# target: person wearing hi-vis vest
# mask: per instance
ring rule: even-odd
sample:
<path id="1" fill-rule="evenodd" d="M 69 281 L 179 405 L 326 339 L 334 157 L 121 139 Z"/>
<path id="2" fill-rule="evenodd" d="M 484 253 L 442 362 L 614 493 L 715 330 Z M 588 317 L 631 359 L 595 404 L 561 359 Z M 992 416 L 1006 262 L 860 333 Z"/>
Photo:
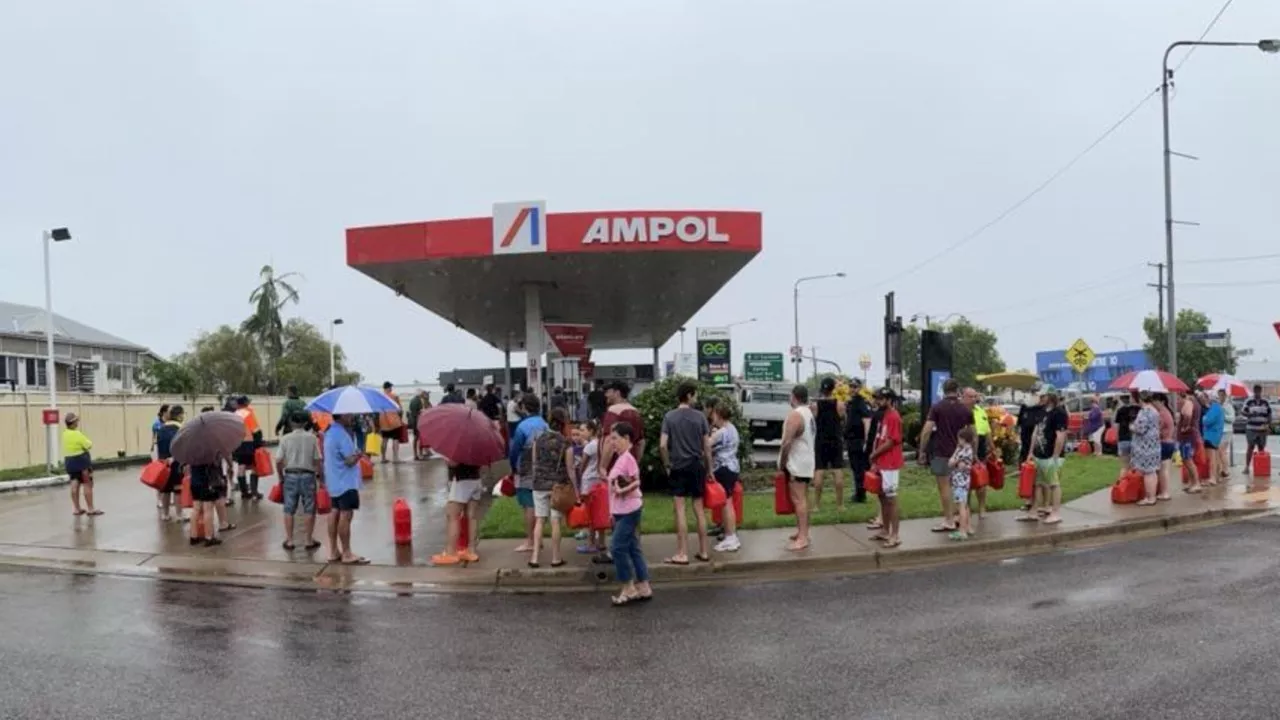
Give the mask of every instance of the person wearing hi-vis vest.
<path id="1" fill-rule="evenodd" d="M 263 497 L 258 488 L 259 479 L 255 470 L 255 451 L 263 445 L 263 435 L 256 414 L 250 406 L 250 399 L 245 396 L 240 396 L 235 401 L 236 413 L 244 422 L 246 430 L 241 444 L 235 452 L 233 458 L 237 466 L 237 486 L 243 500 L 261 500 Z"/>

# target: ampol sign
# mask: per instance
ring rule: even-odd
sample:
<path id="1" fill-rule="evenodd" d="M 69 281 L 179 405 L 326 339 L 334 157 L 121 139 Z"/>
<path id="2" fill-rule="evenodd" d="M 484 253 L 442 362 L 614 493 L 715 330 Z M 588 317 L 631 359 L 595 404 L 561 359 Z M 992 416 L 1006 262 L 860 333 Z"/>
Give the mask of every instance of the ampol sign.
<path id="1" fill-rule="evenodd" d="M 719 231 L 717 216 L 704 216 L 691 215 L 677 218 L 660 216 L 642 217 L 604 217 L 595 219 L 582 238 L 582 244 L 625 243 L 659 243 L 663 238 L 675 237 L 687 244 L 704 242 L 713 243 L 729 243 L 731 238 L 728 233 Z"/>

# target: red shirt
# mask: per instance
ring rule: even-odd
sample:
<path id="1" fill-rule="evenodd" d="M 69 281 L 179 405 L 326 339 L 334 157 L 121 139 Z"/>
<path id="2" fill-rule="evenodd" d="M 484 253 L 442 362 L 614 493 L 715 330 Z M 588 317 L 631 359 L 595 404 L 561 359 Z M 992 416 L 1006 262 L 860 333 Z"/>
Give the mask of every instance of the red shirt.
<path id="1" fill-rule="evenodd" d="M 900 414 L 892 406 L 886 410 L 879 426 L 874 447 L 878 448 L 886 441 L 893 441 L 892 447 L 877 457 L 874 464 L 881 470 L 900 470 L 904 464 L 902 440 L 902 423 Z"/>
<path id="2" fill-rule="evenodd" d="M 640 444 L 644 437 L 644 425 L 643 420 L 634 406 L 619 404 L 610 407 L 603 417 L 601 423 L 601 437 L 605 438 L 611 433 L 614 425 L 618 422 L 626 422 L 632 427 L 632 447 L 630 451 L 637 461 L 640 462 Z"/>

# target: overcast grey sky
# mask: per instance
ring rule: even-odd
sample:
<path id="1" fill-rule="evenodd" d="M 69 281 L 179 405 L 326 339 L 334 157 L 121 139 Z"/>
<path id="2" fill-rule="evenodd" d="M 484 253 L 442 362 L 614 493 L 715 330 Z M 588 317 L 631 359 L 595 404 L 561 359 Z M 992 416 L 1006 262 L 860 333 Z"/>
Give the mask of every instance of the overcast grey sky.
<path id="1" fill-rule="evenodd" d="M 761 318 L 734 330 L 735 367 L 742 351 L 784 351 L 791 343 L 791 282 L 800 275 L 843 268 L 851 279 L 805 286 L 801 339 L 850 369 L 861 352 L 871 352 L 880 375 L 882 294 L 895 288 L 901 315 L 961 313 L 996 330 L 1009 367 L 1033 366 L 1035 350 L 1064 347 L 1080 335 L 1102 351 L 1142 343 L 1140 321 L 1157 302 L 1146 262 L 1163 260 L 1159 102 L 1154 101 L 1061 179 L 1003 223 L 886 289 L 880 282 L 953 244 L 1049 176 L 1158 84 L 1160 56 L 1169 41 L 1198 37 L 1222 0 L 998 0 L 894 2 L 698 0 L 269 2 L 1 0 L 0 22 L 0 298 L 42 305 L 40 228 L 70 225 L 75 244 L 54 248 L 55 310 L 169 355 L 200 331 L 243 319 L 259 265 L 303 273 L 299 315 L 319 324 L 344 316 L 340 337 L 357 368 L 372 380 L 432 380 L 439 369 L 501 364 L 501 354 L 346 266 L 343 229 L 351 226 L 488 214 L 493 201 L 545 198 L 551 211 L 680 207 L 754 209 L 764 212 L 764 252 L 692 319 L 690 327 Z M 1178 230 L 1180 259 L 1280 254 L 1280 58 L 1249 50 L 1204 49 L 1181 69 L 1173 111 L 1174 148 L 1203 158 L 1175 166 L 1175 214 L 1203 226 Z M 1279 361 L 1277 286 L 1193 287 L 1194 282 L 1276 280 L 1280 257 L 1254 262 L 1181 266 L 1179 304 L 1204 309 L 1243 344 Z M 1280 2 L 1236 0 L 1208 38 L 1242 40 L 1280 36 Z M 648 361 L 649 352 L 605 353 L 596 362 Z"/>

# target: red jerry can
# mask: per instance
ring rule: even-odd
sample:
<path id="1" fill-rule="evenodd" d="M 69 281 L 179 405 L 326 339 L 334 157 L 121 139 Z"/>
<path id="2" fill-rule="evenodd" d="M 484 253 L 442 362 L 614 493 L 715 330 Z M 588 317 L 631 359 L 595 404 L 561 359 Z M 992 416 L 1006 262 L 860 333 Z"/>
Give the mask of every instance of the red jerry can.
<path id="1" fill-rule="evenodd" d="M 795 508 L 790 495 L 788 477 L 785 472 L 778 472 L 775 476 L 774 482 L 775 486 L 775 514 L 780 515 L 790 515 L 795 513 Z"/>
<path id="2" fill-rule="evenodd" d="M 464 509 L 463 513 L 459 516 L 459 534 L 456 548 L 460 551 L 468 549 L 469 545 L 470 529 L 470 520 Z"/>
<path id="3" fill-rule="evenodd" d="M 1034 497 L 1034 489 L 1036 477 L 1036 465 L 1029 461 L 1024 463 L 1020 466 L 1018 490 L 1018 497 L 1025 499 L 1030 499 Z"/>
<path id="4" fill-rule="evenodd" d="M 402 498 L 397 498 L 393 505 L 393 520 L 394 540 L 396 545 L 407 545 L 412 543 L 412 523 L 411 510 L 407 502 Z"/>
<path id="5" fill-rule="evenodd" d="M 1210 465 L 1209 456 L 1205 448 L 1200 447 L 1195 450 L 1193 460 L 1200 478 L 1204 479 L 1209 478 L 1210 470 Z"/>
<path id="6" fill-rule="evenodd" d="M 1271 455 L 1265 451 L 1257 451 L 1252 457 L 1252 465 L 1253 477 L 1258 478 L 1269 478 L 1271 474 Z"/>
<path id="7" fill-rule="evenodd" d="M 1089 441 L 1082 441 L 1077 447 L 1078 454 L 1082 456 L 1088 456 L 1093 454 L 1093 450 Z"/>
<path id="8" fill-rule="evenodd" d="M 732 499 L 732 503 L 737 521 L 741 522 L 743 515 L 743 487 L 741 482 L 735 484 Z M 716 508 L 711 510 L 712 524 L 723 526 L 723 508 Z"/>
<path id="9" fill-rule="evenodd" d="M 987 464 L 990 486 L 993 490 L 998 491 L 1003 490 L 1005 479 L 1005 467 L 1002 460 L 997 458 L 988 461 Z"/>
<path id="10" fill-rule="evenodd" d="M 606 531 L 612 528 L 612 520 L 609 493 L 609 489 L 606 483 L 600 483 L 593 488 L 589 494 L 588 503 L 591 517 L 590 529 L 594 531 Z"/>

